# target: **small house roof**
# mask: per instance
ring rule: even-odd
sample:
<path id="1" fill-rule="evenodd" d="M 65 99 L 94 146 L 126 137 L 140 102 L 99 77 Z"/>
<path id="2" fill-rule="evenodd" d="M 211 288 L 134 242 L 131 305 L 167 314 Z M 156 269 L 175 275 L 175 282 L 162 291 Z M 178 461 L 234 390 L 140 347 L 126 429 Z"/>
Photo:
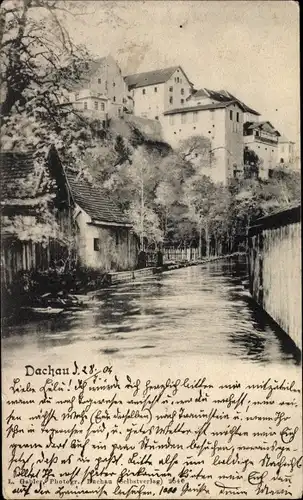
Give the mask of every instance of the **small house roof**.
<path id="1" fill-rule="evenodd" d="M 239 104 L 238 102 L 230 101 L 227 102 L 212 104 L 199 105 L 188 107 L 177 108 L 170 110 L 164 112 L 164 115 L 170 115 L 180 113 L 190 112 L 195 111 L 199 111 L 217 109 L 221 109 L 225 108 L 234 103 Z"/>
<path id="2" fill-rule="evenodd" d="M 280 134 L 278 130 L 268 121 L 262 121 L 260 122 L 245 122 L 243 126 L 244 130 L 244 131 L 257 129 L 262 130 L 263 130 L 265 126 L 266 129 L 266 126 L 272 129 L 273 132 L 277 134 L 276 135 L 280 136 Z"/>
<path id="3" fill-rule="evenodd" d="M 81 179 L 77 178 L 77 175 L 71 172 L 67 172 L 67 177 L 70 189 L 74 200 L 79 206 L 82 209 L 90 216 L 93 222 L 100 222 L 111 223 L 114 225 L 122 225 L 120 226 L 130 225 L 130 223 L 116 203 L 108 196 L 101 187 L 95 184 L 93 185 L 85 179 Z"/>
<path id="4" fill-rule="evenodd" d="M 191 95 L 196 98 L 201 97 L 207 97 L 215 100 L 219 102 L 231 102 L 229 101 L 237 102 L 241 105 L 244 112 L 248 112 L 257 116 L 261 114 L 256 111 L 248 106 L 231 93 L 225 90 L 214 91 L 214 90 L 203 88 L 196 91 Z"/>
<path id="5" fill-rule="evenodd" d="M 22 197 L 27 198 L 29 196 L 22 196 L 18 187 L 22 181 L 25 181 L 30 175 L 34 173 L 34 165 L 33 156 L 31 151 L 2 151 L 0 154 L 1 187 L 1 194 L 2 202 L 9 199 L 14 198 L 22 199 Z"/>
<path id="6" fill-rule="evenodd" d="M 73 85 L 73 89 L 75 90 L 83 88 L 83 86 L 85 82 L 89 82 L 94 75 L 100 68 L 100 67 L 104 66 L 110 57 L 111 56 L 105 56 L 103 57 L 98 58 L 91 60 L 86 61 L 82 63 L 81 64 L 79 70 L 80 70 L 81 76 L 77 82 Z"/>
<path id="7" fill-rule="evenodd" d="M 173 73 L 179 69 L 185 74 L 183 70 L 180 66 L 174 66 L 166 68 L 142 73 L 125 76 L 125 81 L 130 89 L 138 88 L 153 85 L 164 83 L 173 75 Z"/>

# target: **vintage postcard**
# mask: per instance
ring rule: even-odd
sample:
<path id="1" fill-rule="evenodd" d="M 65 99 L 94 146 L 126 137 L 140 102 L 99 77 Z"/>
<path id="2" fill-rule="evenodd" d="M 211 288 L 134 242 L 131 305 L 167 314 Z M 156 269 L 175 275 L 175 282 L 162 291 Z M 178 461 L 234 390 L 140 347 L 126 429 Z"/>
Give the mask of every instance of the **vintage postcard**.
<path id="1" fill-rule="evenodd" d="M 189 499 L 296 499 L 302 496 L 301 260 L 301 192 L 299 106 L 299 7 L 292 1 L 122 1 L 4 0 L 0 12 L 1 74 L 1 294 L 2 328 L 2 492 L 5 499 L 106 499 L 110 500 Z"/>

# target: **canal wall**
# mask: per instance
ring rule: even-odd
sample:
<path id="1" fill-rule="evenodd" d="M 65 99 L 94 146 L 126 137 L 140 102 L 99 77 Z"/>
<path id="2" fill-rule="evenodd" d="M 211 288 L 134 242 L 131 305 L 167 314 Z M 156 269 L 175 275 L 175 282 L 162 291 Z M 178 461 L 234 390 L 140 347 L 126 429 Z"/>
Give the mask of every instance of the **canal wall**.
<path id="1" fill-rule="evenodd" d="M 250 293 L 255 300 L 276 323 L 284 330 L 297 346 L 301 349 L 301 216 L 301 206 L 298 205 L 289 209 L 277 212 L 257 220 L 255 225 L 249 228 L 248 237 L 248 264 Z"/>

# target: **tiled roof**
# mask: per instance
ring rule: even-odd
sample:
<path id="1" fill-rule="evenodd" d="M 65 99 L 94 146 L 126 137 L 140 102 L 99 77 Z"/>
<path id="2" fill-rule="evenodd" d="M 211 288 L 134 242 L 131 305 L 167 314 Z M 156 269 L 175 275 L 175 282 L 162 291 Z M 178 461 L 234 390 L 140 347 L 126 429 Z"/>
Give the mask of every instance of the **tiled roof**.
<path id="1" fill-rule="evenodd" d="M 279 139 L 279 143 L 290 143 L 295 144 L 294 142 L 290 140 L 289 140 L 283 133 Z"/>
<path id="2" fill-rule="evenodd" d="M 34 173 L 34 166 L 33 157 L 31 152 L 24 152 L 2 151 L 0 155 L 1 190 L 1 196 L 2 202 L 6 200 L 15 198 L 22 199 L 22 195 L 20 192 L 20 187 L 18 190 L 18 185 L 27 179 L 29 175 Z M 24 195 L 24 199 L 29 197 Z"/>
<path id="3" fill-rule="evenodd" d="M 177 108 L 164 112 L 164 115 L 168 115 L 180 113 L 190 112 L 194 111 L 207 110 L 225 108 L 231 104 L 232 104 L 232 101 L 229 101 L 229 102 L 213 104 L 198 105 L 196 106 L 187 107 Z"/>
<path id="4" fill-rule="evenodd" d="M 268 121 L 262 121 L 260 122 L 248 122 L 244 123 L 244 131 L 249 130 L 258 129 L 263 130 L 264 126 L 265 125 L 269 125 L 273 131 L 274 132 L 278 135 L 280 136 L 280 134 L 277 129 L 274 128 L 272 124 Z"/>
<path id="5" fill-rule="evenodd" d="M 245 112 L 250 112 L 248 113 L 254 114 L 257 116 L 261 116 L 259 115 L 261 114 L 252 108 L 248 106 L 236 97 L 229 92 L 224 90 L 222 90 L 218 91 L 222 94 L 224 94 L 229 95 L 232 100 L 236 100 L 237 102 L 241 103 L 243 107 Z"/>
<path id="6" fill-rule="evenodd" d="M 87 180 L 81 179 L 77 179 L 76 175 L 69 172 L 68 171 L 67 176 L 68 181 L 74 201 L 91 217 L 92 221 L 110 223 L 121 225 L 129 224 L 129 222 L 115 202 L 109 198 L 107 194 L 106 195 L 100 186 L 99 188 L 96 184 L 92 185 Z"/>
<path id="7" fill-rule="evenodd" d="M 89 82 L 92 77 L 106 61 L 108 57 L 103 57 L 101 58 L 95 59 L 90 61 L 84 62 L 80 66 L 80 72 L 82 72 L 81 78 L 80 78 L 78 82 L 73 85 L 74 91 L 83 87 L 84 82 Z"/>
<path id="8" fill-rule="evenodd" d="M 229 101 L 237 102 L 242 108 L 244 112 L 248 112 L 256 115 L 258 116 L 261 114 L 256 111 L 248 106 L 236 97 L 229 92 L 225 90 L 222 90 L 216 91 L 208 89 L 202 89 L 204 88 L 197 90 L 193 95 L 193 97 L 197 98 L 198 97 L 207 97 L 215 100 L 219 102 L 231 102 Z"/>
<path id="9" fill-rule="evenodd" d="M 232 100 L 233 101 L 239 101 L 235 98 L 231 98 L 231 96 L 227 95 L 226 94 L 224 91 L 214 91 L 209 89 L 205 89 L 208 94 L 210 98 L 217 100 L 219 102 L 227 102 Z"/>
<path id="10" fill-rule="evenodd" d="M 128 85 L 130 89 L 144 87 L 150 85 L 165 83 L 180 66 L 174 66 L 168 68 L 157 70 L 141 73 L 126 76 L 125 79 L 126 84 Z"/>
<path id="11" fill-rule="evenodd" d="M 193 91 L 192 95 L 191 95 L 186 99 L 188 100 L 192 97 L 209 97 L 206 91 L 203 88 L 198 90 Z"/>

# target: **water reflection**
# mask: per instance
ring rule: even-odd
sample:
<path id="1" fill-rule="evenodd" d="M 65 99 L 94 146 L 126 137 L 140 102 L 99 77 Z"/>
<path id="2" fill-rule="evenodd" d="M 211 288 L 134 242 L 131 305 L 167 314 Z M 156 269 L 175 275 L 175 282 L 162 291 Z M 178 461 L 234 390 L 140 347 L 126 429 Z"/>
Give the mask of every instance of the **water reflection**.
<path id="1" fill-rule="evenodd" d="M 181 356 L 183 360 L 200 354 L 202 358 L 220 357 L 226 364 L 236 358 L 247 361 L 264 364 L 299 364 L 298 353 L 282 334 L 275 328 L 255 305 L 243 285 L 242 279 L 246 272 L 245 262 L 220 262 L 206 265 L 188 268 L 154 276 L 138 282 L 114 286 L 98 294 L 86 310 L 32 318 L 14 327 L 7 327 L 4 332 L 3 346 L 8 364 L 31 353 L 31 357 L 48 356 L 65 359 L 71 351 L 88 355 L 101 353 L 109 355 L 113 358 L 127 357 L 140 359 L 158 357 L 175 360 Z"/>

